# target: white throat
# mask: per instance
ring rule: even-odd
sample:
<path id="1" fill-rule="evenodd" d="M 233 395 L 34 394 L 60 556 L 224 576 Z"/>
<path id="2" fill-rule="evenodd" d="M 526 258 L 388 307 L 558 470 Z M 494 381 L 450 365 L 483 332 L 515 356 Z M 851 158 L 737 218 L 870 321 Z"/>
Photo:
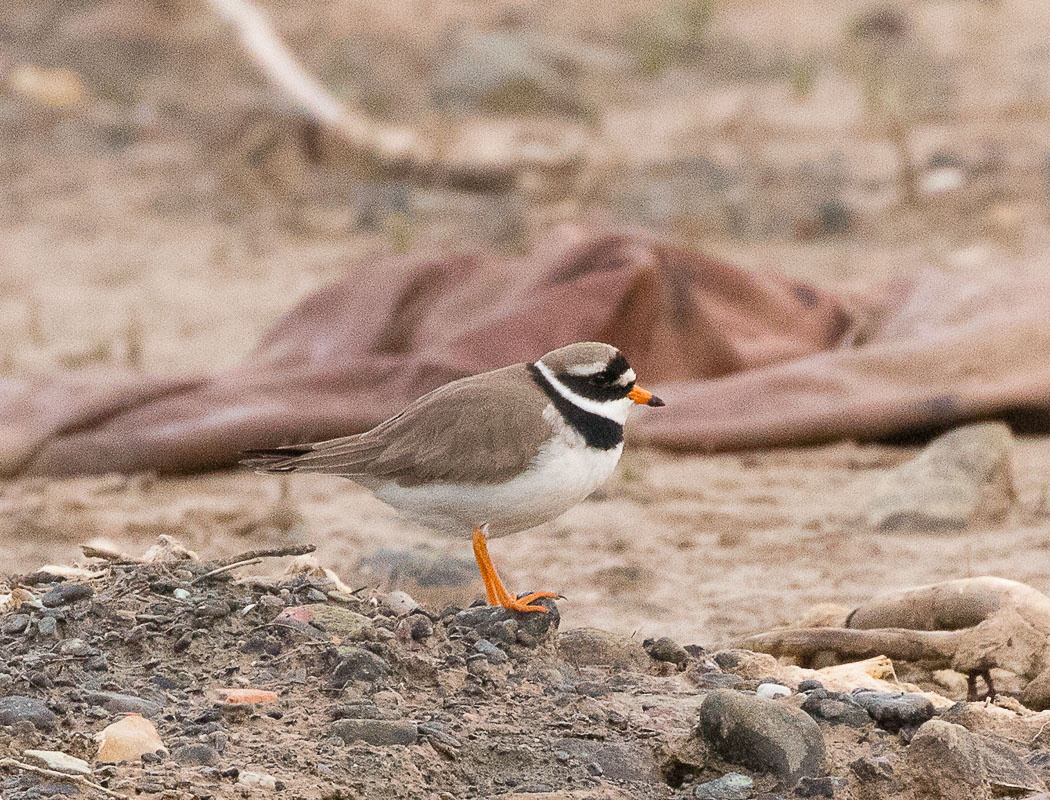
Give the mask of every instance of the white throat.
<path id="1" fill-rule="evenodd" d="M 630 410 L 634 403 L 631 399 L 626 397 L 612 400 L 600 401 L 585 397 L 575 392 L 558 380 L 548 367 L 541 360 L 533 363 L 536 368 L 556 391 L 561 396 L 579 408 L 588 412 L 616 422 L 622 425 L 626 422 Z"/>

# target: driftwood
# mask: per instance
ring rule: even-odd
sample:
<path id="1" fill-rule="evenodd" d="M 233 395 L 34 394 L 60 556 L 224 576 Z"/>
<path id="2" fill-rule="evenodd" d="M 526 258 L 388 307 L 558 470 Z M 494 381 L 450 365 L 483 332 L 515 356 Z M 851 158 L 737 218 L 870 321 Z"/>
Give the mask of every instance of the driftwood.
<path id="1" fill-rule="evenodd" d="M 359 159 L 386 176 L 426 184 L 481 191 L 505 191 L 518 187 L 523 176 L 540 174 L 562 178 L 584 169 L 594 156 L 594 143 L 577 127 L 555 131 L 546 125 L 539 135 L 533 136 L 519 126 L 487 124 L 478 119 L 463 128 L 426 131 L 379 122 L 337 100 L 303 67 L 275 33 L 265 14 L 246 0 L 208 0 L 216 12 L 234 28 L 242 44 L 266 78 L 324 130 L 331 133 Z"/>
<path id="2" fill-rule="evenodd" d="M 1022 583 L 989 576 L 943 582 L 878 596 L 850 613 L 843 627 L 800 628 L 767 632 L 748 637 L 735 646 L 779 656 L 790 656 L 804 666 L 828 651 L 843 658 L 864 658 L 882 654 L 896 660 L 924 663 L 934 668 L 950 668 L 968 675 L 971 699 L 976 699 L 976 676 L 983 676 L 991 696 L 995 693 L 989 672 L 996 668 L 1012 672 L 1040 686 L 1050 677 L 1050 597 Z M 1042 700 L 1030 696 L 1030 704 L 1042 704 Z"/>

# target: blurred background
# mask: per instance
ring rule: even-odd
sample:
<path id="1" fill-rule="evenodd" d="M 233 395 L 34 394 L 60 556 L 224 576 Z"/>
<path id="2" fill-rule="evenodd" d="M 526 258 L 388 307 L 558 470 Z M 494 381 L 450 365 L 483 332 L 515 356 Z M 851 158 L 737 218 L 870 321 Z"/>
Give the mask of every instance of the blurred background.
<path id="1" fill-rule="evenodd" d="M 483 248 L 523 254 L 563 221 L 656 232 L 671 241 L 752 269 L 774 269 L 830 289 L 874 285 L 928 268 L 962 276 L 1044 276 L 1050 194 L 1050 16 L 1037 0 L 953 0 L 901 3 L 759 0 L 659 0 L 651 2 L 266 2 L 249 7 L 229 0 L 13 0 L 0 8 L 0 378 L 47 376 L 82 367 L 115 365 L 149 373 L 187 376 L 235 365 L 272 321 L 308 292 L 343 276 L 366 255 Z M 708 640 L 784 622 L 814 602 L 858 600 L 877 588 L 990 572 L 1039 584 L 1050 576 L 1029 554 L 1046 547 L 1045 464 L 1050 452 L 1038 439 L 1017 445 L 1019 508 L 989 547 L 987 530 L 952 537 L 875 535 L 857 528 L 860 486 L 911 454 L 890 448 L 852 445 L 702 457 L 633 452 L 610 487 L 554 524 L 493 546 L 513 586 L 562 590 L 574 623 Z M 0 543 L 12 571 L 69 559 L 80 542 L 99 537 L 136 553 L 165 532 L 210 555 L 237 552 L 260 542 L 317 541 L 322 561 L 349 580 L 395 582 L 421 597 L 464 600 L 480 590 L 467 549 L 401 524 L 379 503 L 342 481 L 314 478 L 286 481 L 228 473 L 181 478 L 142 476 L 0 482 Z M 333 131 L 266 76 L 241 34 L 260 11 L 305 70 L 362 124 L 356 131 Z"/>

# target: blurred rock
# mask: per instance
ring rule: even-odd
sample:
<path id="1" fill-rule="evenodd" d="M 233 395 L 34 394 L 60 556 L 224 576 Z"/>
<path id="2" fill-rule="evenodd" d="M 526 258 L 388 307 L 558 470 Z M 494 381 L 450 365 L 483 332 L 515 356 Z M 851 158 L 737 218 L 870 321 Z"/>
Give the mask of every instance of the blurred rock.
<path id="1" fill-rule="evenodd" d="M 57 723 L 57 717 L 48 707 L 45 703 L 35 698 L 19 696 L 0 697 L 0 726 L 12 726 L 23 721 L 29 722 L 42 731 L 49 731 L 54 729 Z"/>
<path id="2" fill-rule="evenodd" d="M 774 774 L 790 785 L 794 785 L 802 776 L 822 776 L 825 766 L 825 744 L 819 726 L 805 713 L 784 703 L 769 702 L 730 690 L 715 690 L 706 697 L 701 706 L 698 732 L 714 751 L 728 762 L 741 765 L 755 770 Z"/>
<path id="3" fill-rule="evenodd" d="M 976 736 L 960 726 L 938 720 L 930 720 L 917 730 L 906 752 L 902 773 L 907 785 L 915 791 L 916 795 L 931 800 L 987 800 L 991 797 L 984 764 Z"/>
<path id="4" fill-rule="evenodd" d="M 89 764 L 83 760 L 58 751 L 40 750 L 24 750 L 23 756 L 39 760 L 48 768 L 65 772 L 76 773 L 90 775 L 92 770 Z"/>
<path id="5" fill-rule="evenodd" d="M 869 691 L 857 691 L 852 694 L 852 700 L 869 714 L 879 726 L 893 732 L 909 727 L 917 727 L 933 717 L 934 707 L 929 699 L 917 694 L 902 693 L 898 694 Z"/>
<path id="6" fill-rule="evenodd" d="M 672 663 L 683 670 L 689 658 L 688 652 L 680 645 L 669 637 L 661 637 L 654 640 L 647 640 L 643 642 L 643 647 L 653 660 Z"/>
<path id="7" fill-rule="evenodd" d="M 776 674 L 778 670 L 777 660 L 772 656 L 764 653 L 758 653 L 742 649 L 728 649 L 716 652 L 712 655 L 712 659 L 723 671 L 732 673 L 746 680 L 758 680 L 767 676 Z"/>
<path id="8" fill-rule="evenodd" d="M 138 714 L 130 714 L 122 719 L 106 727 L 96 736 L 99 745 L 97 761 L 115 763 L 138 760 L 143 754 L 166 750 L 154 724 Z"/>
<path id="9" fill-rule="evenodd" d="M 585 764 L 596 763 L 601 769 L 601 774 L 607 779 L 618 782 L 646 782 L 652 780 L 656 773 L 656 765 L 650 752 L 645 748 L 637 745 L 615 742 L 602 742 L 588 739 L 564 738 L 552 742 L 552 749 L 563 752 Z"/>
<path id="10" fill-rule="evenodd" d="M 623 670 L 643 672 L 647 670 L 650 659 L 641 644 L 632 638 L 592 628 L 581 628 L 562 633 L 558 639 L 558 650 L 562 657 L 574 666 L 608 666 Z"/>
<path id="11" fill-rule="evenodd" d="M 735 772 L 730 772 L 717 779 L 699 785 L 694 788 L 693 797 L 697 800 L 747 800 L 753 796 L 753 786 L 754 782 L 751 777 Z"/>
<path id="12" fill-rule="evenodd" d="M 930 532 L 963 530 L 975 522 L 1000 522 L 1011 507 L 1015 498 L 1011 465 L 1013 438 L 1009 427 L 1002 423 L 979 423 L 958 428 L 937 438 L 916 458 L 888 472 L 878 483 L 864 513 L 871 528 L 884 531 L 908 530 Z"/>
<path id="13" fill-rule="evenodd" d="M 333 723 L 330 732 L 348 744 L 359 740 L 375 745 L 407 745 L 414 744 L 418 737 L 418 727 L 414 723 L 402 720 L 352 719 L 342 719 Z"/>

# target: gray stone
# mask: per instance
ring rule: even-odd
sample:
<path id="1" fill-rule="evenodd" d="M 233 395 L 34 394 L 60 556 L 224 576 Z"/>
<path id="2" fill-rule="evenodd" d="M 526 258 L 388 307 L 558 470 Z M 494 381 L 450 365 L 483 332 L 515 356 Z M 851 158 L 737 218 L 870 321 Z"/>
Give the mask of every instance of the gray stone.
<path id="1" fill-rule="evenodd" d="M 680 645 L 669 637 L 661 637 L 653 641 L 644 643 L 645 648 L 653 660 L 672 663 L 680 668 L 684 668 L 689 658 L 688 652 Z"/>
<path id="2" fill-rule="evenodd" d="M 896 791 L 896 784 L 893 766 L 889 758 L 882 756 L 862 756 L 849 764 L 850 769 L 860 784 L 873 789 L 872 794 L 881 795 L 890 794 Z"/>
<path id="3" fill-rule="evenodd" d="M 843 724 L 852 727 L 860 728 L 871 724 L 872 720 L 871 716 L 853 700 L 851 696 L 843 693 L 831 692 L 821 689 L 816 689 L 811 691 L 800 708 L 815 719 L 822 720 L 834 725 Z"/>
<path id="4" fill-rule="evenodd" d="M 892 732 L 897 732 L 903 728 L 917 727 L 933 717 L 934 708 L 930 700 L 918 694 L 859 691 L 851 695 L 854 702 L 866 711 L 878 725 Z"/>
<path id="5" fill-rule="evenodd" d="M 585 764 L 596 764 L 600 769 L 600 774 L 612 781 L 627 782 L 650 782 L 657 777 L 657 765 L 649 751 L 640 746 L 617 742 L 603 742 L 589 739 L 571 738 L 563 738 L 550 743 L 553 749 L 566 754 Z"/>
<path id="6" fill-rule="evenodd" d="M 176 762 L 183 765 L 214 766 L 220 762 L 220 754 L 214 747 L 203 743 L 191 743 L 178 748 L 174 751 L 173 756 Z"/>
<path id="7" fill-rule="evenodd" d="M 647 671 L 650 660 L 640 643 L 632 638 L 592 628 L 583 628 L 563 632 L 558 639 L 558 649 L 563 658 L 574 666 L 604 666 L 619 670 L 635 671 L 642 672 Z"/>
<path id="8" fill-rule="evenodd" d="M 34 698 L 19 696 L 9 696 L 0 699 L 0 725 L 9 726 L 24 721 L 32 723 L 38 729 L 48 731 L 53 730 L 57 723 L 57 717 L 47 706 L 44 702 Z"/>
<path id="9" fill-rule="evenodd" d="M 479 639 L 474 646 L 476 651 L 486 656 L 487 660 L 493 664 L 503 664 L 509 661 L 508 655 L 501 649 L 485 639 Z"/>
<path id="10" fill-rule="evenodd" d="M 1041 792 L 1046 789 L 1044 783 L 1031 767 L 1024 763 L 1021 759 L 1007 743 L 989 736 L 978 735 L 978 741 L 987 776 L 994 797 L 1012 794 Z"/>
<path id="11" fill-rule="evenodd" d="M 697 800 L 747 800 L 753 796 L 753 779 L 740 773 L 730 772 L 717 779 L 699 785 L 694 788 L 693 797 Z"/>
<path id="12" fill-rule="evenodd" d="M 714 752 L 729 762 L 776 775 L 789 785 L 794 785 L 802 776 L 821 776 L 825 767 L 825 743 L 819 727 L 807 714 L 785 703 L 771 702 L 730 690 L 719 689 L 709 693 L 701 705 L 699 732 Z"/>
<path id="13" fill-rule="evenodd" d="M 36 625 L 39 633 L 44 636 L 53 636 L 57 634 L 57 622 L 55 618 L 51 616 L 43 616 Z"/>
<path id="14" fill-rule="evenodd" d="M 998 522 L 1007 514 L 1015 499 L 1011 464 L 1013 441 L 1010 429 L 1004 423 L 979 423 L 958 428 L 935 439 L 918 457 L 886 473 L 876 486 L 865 512 L 868 524 L 875 529 L 885 531 L 901 531 L 946 532 L 962 530 L 976 522 Z"/>
<path id="15" fill-rule="evenodd" d="M 98 691 L 88 693 L 86 700 L 92 705 L 100 706 L 113 714 L 134 713 L 149 718 L 157 718 L 163 710 L 159 703 L 134 696 L 109 692 Z"/>
<path id="16" fill-rule="evenodd" d="M 0 632 L 7 635 L 21 634 L 27 630 L 31 618 L 25 614 L 13 614 L 5 619 L 0 627 Z"/>
<path id="17" fill-rule="evenodd" d="M 63 583 L 50 590 L 42 597 L 41 601 L 44 606 L 49 608 L 61 606 L 89 598 L 95 593 L 89 584 L 73 583 Z"/>
<path id="18" fill-rule="evenodd" d="M 59 653 L 64 656 L 69 656 L 81 658 L 97 655 L 99 651 L 90 645 L 85 640 L 78 638 L 71 638 L 62 641 L 59 647 Z"/>
<path id="19" fill-rule="evenodd" d="M 818 680 L 814 679 L 805 679 L 799 683 L 798 690 L 800 693 L 804 693 L 822 689 L 824 688 L 822 683 Z"/>
<path id="20" fill-rule="evenodd" d="M 845 787 L 846 781 L 840 777 L 827 776 L 823 777 L 805 777 L 801 778 L 795 788 L 795 793 L 798 797 L 809 798 L 833 798 L 838 790 Z"/>
<path id="21" fill-rule="evenodd" d="M 976 736 L 961 726 L 935 719 L 924 723 L 915 734 L 907 749 L 901 772 L 909 789 L 925 800 L 989 800 L 991 794 L 983 757 Z"/>
<path id="22" fill-rule="evenodd" d="M 383 658 L 363 648 L 351 647 L 338 647 L 337 654 L 340 659 L 333 673 L 333 681 L 340 685 L 352 680 L 375 681 L 388 675 L 390 671 L 388 664 Z"/>
<path id="23" fill-rule="evenodd" d="M 449 624 L 450 631 L 459 628 L 469 628 L 476 631 L 478 635 L 491 641 L 526 644 L 530 646 L 535 646 L 546 640 L 556 631 L 560 624 L 560 614 L 554 601 L 545 597 L 533 604 L 546 608 L 548 612 L 529 612 L 519 613 L 497 606 L 474 606 L 458 612 Z"/>
<path id="24" fill-rule="evenodd" d="M 744 683 L 744 679 L 739 676 L 732 673 L 714 672 L 695 672 L 691 670 L 686 673 L 686 677 L 699 688 L 705 689 L 728 688 L 734 688 L 739 686 Z"/>
<path id="25" fill-rule="evenodd" d="M 350 719 L 342 719 L 334 722 L 331 727 L 331 733 L 347 743 L 359 740 L 378 746 L 395 745 L 408 745 L 416 743 L 419 733 L 416 724 L 402 720 Z"/>
<path id="26" fill-rule="evenodd" d="M 1025 706 L 1036 711 L 1050 710 L 1050 668 L 1040 673 L 1024 687 L 1020 699 Z"/>

